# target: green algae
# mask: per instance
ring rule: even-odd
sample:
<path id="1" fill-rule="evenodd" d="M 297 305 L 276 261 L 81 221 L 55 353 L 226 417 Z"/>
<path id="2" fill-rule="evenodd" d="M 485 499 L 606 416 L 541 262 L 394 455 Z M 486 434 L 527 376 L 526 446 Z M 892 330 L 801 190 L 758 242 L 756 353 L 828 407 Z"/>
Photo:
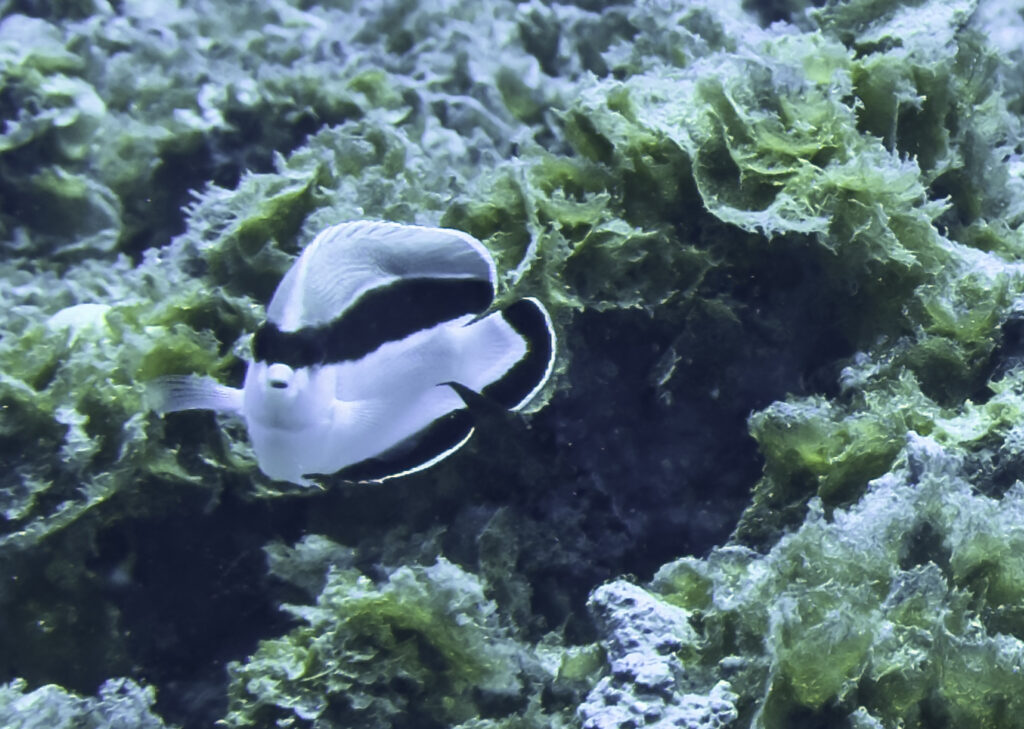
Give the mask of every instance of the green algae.
<path id="1" fill-rule="evenodd" d="M 135 516 L 170 509 L 175 489 L 242 489 L 253 500 L 283 495 L 256 476 L 241 433 L 205 421 L 163 422 L 146 413 L 143 381 L 162 374 L 193 372 L 236 383 L 251 332 L 276 281 L 305 241 L 328 223 L 362 217 L 458 227 L 481 238 L 499 260 L 502 297 L 537 296 L 551 309 L 560 334 L 559 370 L 534 409 L 564 405 L 592 359 L 586 326 L 644 320 L 653 352 L 640 404 L 712 402 L 743 413 L 764 467 L 729 544 L 663 566 L 646 591 L 685 612 L 690 628 L 671 695 L 728 697 L 744 726 L 1020 726 L 1022 597 L 1019 464 L 1024 381 L 1014 336 L 1022 295 L 1019 51 L 999 49 L 981 20 L 985 3 L 932 0 L 918 3 L 830 2 L 808 12 L 797 2 L 773 9 L 792 23 L 761 29 L 737 4 L 588 8 L 547 4 L 391 3 L 358 32 L 344 6 L 323 13 L 283 3 L 232 10 L 197 1 L 160 10 L 143 2 L 43 19 L 10 14 L 0 27 L 4 128 L 0 141 L 4 289 L 0 294 L 0 446 L 11 455 L 3 479 L 0 560 L 16 577 L 0 596 L 21 625 L 32 621 L 10 605 L 34 605 L 50 628 L 24 670 L 38 677 L 53 669 L 56 645 L 85 656 L 95 647 L 72 617 L 34 598 L 46 590 L 25 571 L 47 563 L 47 577 L 83 600 L 106 600 L 83 560 L 95 533 Z M 588 690 L 600 704 L 601 649 L 612 637 L 577 631 L 574 642 L 534 614 L 542 600 L 585 619 L 559 584 L 538 598 L 523 566 L 548 543 L 523 531 L 512 556 L 500 548 L 520 529 L 514 509 L 486 529 L 452 526 L 450 543 L 474 543 L 483 563 L 411 560 L 409 546 L 378 571 L 356 569 L 342 549 L 314 570 L 297 556 L 271 568 L 316 602 L 287 609 L 301 624 L 231 664 L 229 725 L 301 720 L 315 726 L 388 725 L 427 715 L 436 726 L 572 726 L 574 706 Z M 110 676 L 128 666 L 112 614 L 86 620 L 112 643 L 98 670 Z M 529 499 L 566 473 L 523 466 L 541 485 L 508 489 Z M 471 477 L 447 470 L 437 497 L 465 496 Z M 621 413 L 625 433 L 643 414 Z M 96 679 L 84 668 L 68 680 Z"/>

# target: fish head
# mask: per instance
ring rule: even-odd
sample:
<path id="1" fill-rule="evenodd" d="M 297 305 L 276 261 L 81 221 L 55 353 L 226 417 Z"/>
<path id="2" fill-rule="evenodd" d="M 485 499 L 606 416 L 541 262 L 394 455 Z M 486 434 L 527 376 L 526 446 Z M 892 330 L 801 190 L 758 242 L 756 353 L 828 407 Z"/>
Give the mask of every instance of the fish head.
<path id="1" fill-rule="evenodd" d="M 293 367 L 286 363 L 255 360 L 249 364 L 245 380 L 243 408 L 245 417 L 250 426 L 291 431 L 303 431 L 329 422 L 335 398 L 335 368 L 324 366 Z"/>

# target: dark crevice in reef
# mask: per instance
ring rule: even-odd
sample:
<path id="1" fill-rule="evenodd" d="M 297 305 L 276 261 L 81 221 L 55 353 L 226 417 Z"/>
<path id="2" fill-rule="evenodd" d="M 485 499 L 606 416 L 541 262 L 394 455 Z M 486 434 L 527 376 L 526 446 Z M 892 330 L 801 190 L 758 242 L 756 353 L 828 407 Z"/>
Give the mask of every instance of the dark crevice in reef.
<path id="1" fill-rule="evenodd" d="M 275 538 L 297 540 L 305 502 L 254 502 L 237 499 L 228 489 L 213 507 L 204 512 L 208 492 L 183 493 L 179 509 L 157 517 L 124 520 L 98 534 L 97 553 L 89 567 L 105 579 L 108 602 L 118 610 L 120 631 L 135 677 L 158 687 L 157 709 L 168 721 L 180 723 L 187 729 L 210 726 L 225 714 L 226 662 L 243 659 L 255 650 L 258 640 L 285 632 L 292 623 L 277 607 L 279 594 L 268 574 L 263 546 Z"/>

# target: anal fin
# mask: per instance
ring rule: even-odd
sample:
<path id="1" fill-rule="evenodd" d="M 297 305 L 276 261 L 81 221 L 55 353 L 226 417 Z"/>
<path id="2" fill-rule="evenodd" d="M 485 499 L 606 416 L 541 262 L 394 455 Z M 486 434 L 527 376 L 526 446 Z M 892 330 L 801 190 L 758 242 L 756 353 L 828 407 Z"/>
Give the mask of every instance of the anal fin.
<path id="1" fill-rule="evenodd" d="M 377 482 L 423 470 L 451 455 L 467 442 L 475 430 L 473 418 L 464 408 L 449 413 L 433 422 L 425 428 L 381 453 L 341 469 L 334 476 L 343 480 L 355 482 Z"/>

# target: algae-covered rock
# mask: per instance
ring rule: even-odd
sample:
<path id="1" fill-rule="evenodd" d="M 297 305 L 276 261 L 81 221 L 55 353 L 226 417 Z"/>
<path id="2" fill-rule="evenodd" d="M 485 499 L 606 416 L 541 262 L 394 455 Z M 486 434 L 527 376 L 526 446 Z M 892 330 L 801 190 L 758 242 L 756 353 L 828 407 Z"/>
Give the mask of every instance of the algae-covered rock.
<path id="1" fill-rule="evenodd" d="M 345 564 L 348 560 L 338 546 L 322 540 L 306 540 L 293 550 L 274 549 L 274 569 L 290 579 L 296 562 L 305 565 L 298 575 L 320 566 L 323 585 L 313 605 L 285 605 L 286 610 L 304 623 L 283 637 L 264 641 L 247 662 L 230 665 L 230 703 L 224 725 L 242 727 L 305 721 L 319 727 L 389 727 L 415 716 L 421 722 L 439 726 L 474 725 L 474 717 L 489 717 L 497 727 L 507 720 L 515 726 L 562 726 L 570 710 L 553 710 L 550 697 L 542 709 L 541 692 L 552 684 L 564 663 L 566 682 L 575 669 L 553 645 L 550 650 L 520 643 L 486 595 L 479 579 L 442 558 L 430 566 L 405 566 L 392 570 L 378 584 Z M 302 578 L 306 588 L 314 585 Z"/>
<path id="2" fill-rule="evenodd" d="M 525 727 L 540 726 L 847 727 L 1020 726 L 1022 610 L 1020 455 L 1024 452 L 1022 86 L 1019 12 L 993 0 L 633 3 L 464 0 L 310 3 L 0 2 L 0 448 L 5 468 L 0 475 L 0 653 L 10 657 L 6 707 L 50 699 L 68 717 L 129 695 L 150 711 L 152 695 L 124 682 L 97 699 L 81 699 L 109 676 L 130 675 L 157 685 L 157 711 L 188 726 L 230 725 Z M 558 335 L 557 372 L 527 415 L 489 424 L 457 458 L 401 482 L 309 490 L 301 496 L 258 475 L 240 426 L 193 412 L 160 419 L 147 411 L 145 380 L 165 374 L 200 374 L 237 386 L 267 299 L 298 251 L 324 226 L 361 217 L 454 227 L 478 236 L 499 264 L 499 300 L 536 295 L 552 313 Z"/>
<path id="3" fill-rule="evenodd" d="M 98 697 L 81 697 L 68 692 L 56 685 L 46 685 L 27 692 L 24 680 L 16 680 L 0 688 L 0 720 L 4 726 L 13 729 L 162 729 L 167 726 L 152 710 L 156 695 L 152 687 L 142 687 L 129 679 L 108 679 L 99 688 Z"/>
<path id="4" fill-rule="evenodd" d="M 690 623 L 691 612 L 664 601 L 633 584 L 618 581 L 601 586 L 592 594 L 589 604 L 603 638 L 602 643 L 607 651 L 609 675 L 601 679 L 580 705 L 578 713 L 585 729 L 623 729 L 630 726 L 683 727 L 690 729 L 722 729 L 733 724 L 738 715 L 734 703 L 737 698 L 726 681 L 719 681 L 702 695 L 701 677 L 692 674 L 690 667 L 699 653 L 700 636 Z"/>
<path id="5" fill-rule="evenodd" d="M 713 550 L 706 559 L 685 558 L 664 566 L 653 579 L 654 597 L 689 612 L 693 624 L 674 632 L 697 649 L 686 665 L 731 683 L 743 725 L 783 728 L 811 717 L 828 717 L 833 726 L 862 726 L 869 716 L 881 726 L 929 726 L 936 715 L 956 726 L 1018 727 L 1024 633 L 1015 618 L 1020 589 L 1016 537 L 1024 495 L 1019 485 L 998 499 L 973 492 L 962 460 L 931 439 L 911 434 L 893 471 L 873 481 L 859 502 L 826 518 L 818 500 L 812 501 L 810 518 L 764 555 L 729 547 Z"/>

